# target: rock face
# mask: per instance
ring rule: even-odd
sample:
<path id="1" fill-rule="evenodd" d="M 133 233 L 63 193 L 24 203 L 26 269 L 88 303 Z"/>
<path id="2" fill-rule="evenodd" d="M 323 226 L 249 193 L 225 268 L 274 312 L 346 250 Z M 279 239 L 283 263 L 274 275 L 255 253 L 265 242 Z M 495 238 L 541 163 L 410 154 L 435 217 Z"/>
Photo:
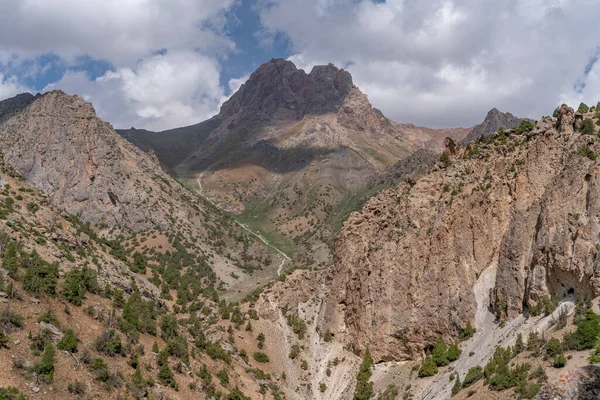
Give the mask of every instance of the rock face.
<path id="1" fill-rule="evenodd" d="M 524 119 L 518 118 L 510 113 L 504 113 L 495 108 L 489 111 L 486 117 L 482 123 L 473 127 L 472 131 L 463 139 L 463 143 L 468 143 L 483 136 L 488 136 L 496 132 L 501 128 L 506 129 L 510 129 L 517 128 Z"/>
<path id="2" fill-rule="evenodd" d="M 77 96 L 69 96 L 60 91 L 53 91 L 37 99 L 28 108 L 6 122 L 0 129 L 0 148 L 4 154 L 4 160 L 18 172 L 26 182 L 48 193 L 54 202 L 69 214 L 78 215 L 86 221 L 101 222 L 130 228 L 136 231 L 157 226 L 165 227 L 168 223 L 167 212 L 159 207 L 142 206 L 152 200 L 150 190 L 160 190 L 157 180 L 170 179 L 151 156 L 143 152 L 116 134 L 110 125 L 97 117 L 91 104 Z"/>
<path id="3" fill-rule="evenodd" d="M 524 135 L 511 135 L 505 143 L 473 144 L 464 149 L 449 140 L 452 164 L 446 167 L 440 164 L 419 180 L 402 184 L 395 190 L 388 190 L 371 199 L 360 213 L 353 214 L 346 222 L 337 243 L 327 316 L 323 329 L 330 328 L 335 335 L 360 350 L 368 345 L 377 360 L 415 359 L 422 356 L 425 349 L 441 336 L 449 340 L 456 338 L 468 321 L 473 322 L 477 305 L 473 286 L 483 271 L 489 268 L 496 273 L 491 298 L 493 307 L 501 318 L 514 316 L 547 297 L 561 297 L 574 293 L 593 297 L 600 294 L 597 242 L 600 231 L 600 169 L 598 163 L 585 156 L 589 138 L 574 131 L 571 125 L 548 117 L 537 123 L 534 130 Z M 599 151 L 596 145 L 590 145 L 591 154 Z M 556 124 L 565 128 L 561 132 L 555 128 Z"/>
<path id="4" fill-rule="evenodd" d="M 1 125 L 16 114 L 22 111 L 26 108 L 38 98 L 41 96 L 39 94 L 35 96 L 31 94 L 27 93 L 23 93 L 11 98 L 1 101 L 0 102 L 0 125 Z"/>
<path id="5" fill-rule="evenodd" d="M 290 118 L 300 120 L 307 114 L 321 114 L 337 112 L 345 97 L 353 87 L 352 78 L 348 72 L 337 68 L 332 64 L 325 66 L 317 66 L 308 75 L 302 70 L 298 70 L 292 62 L 281 59 L 275 59 L 260 66 L 230 99 L 224 103 L 221 109 L 220 116 L 225 118 L 240 113 L 259 113 L 264 117 L 285 119 Z"/>

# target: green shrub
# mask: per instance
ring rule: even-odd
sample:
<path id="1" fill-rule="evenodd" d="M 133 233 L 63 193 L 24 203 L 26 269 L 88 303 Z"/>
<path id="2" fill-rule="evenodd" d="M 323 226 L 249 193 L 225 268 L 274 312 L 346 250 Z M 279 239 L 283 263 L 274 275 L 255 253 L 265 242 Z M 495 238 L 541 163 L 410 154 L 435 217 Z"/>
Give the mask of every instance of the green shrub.
<path id="1" fill-rule="evenodd" d="M 9 339 L 8 335 L 6 335 L 3 329 L 0 329 L 0 349 L 3 348 L 9 349 L 8 348 L 10 347 L 8 345 Z"/>
<path id="2" fill-rule="evenodd" d="M 226 386 L 229 382 L 229 377 L 227 372 L 225 369 L 221 369 L 223 370 L 218 371 L 216 375 L 217 378 L 222 386 Z"/>
<path id="3" fill-rule="evenodd" d="M 366 347 L 362 362 L 358 370 L 356 386 L 353 399 L 356 400 L 367 400 L 371 398 L 374 394 L 373 389 L 373 382 L 369 381 L 372 375 L 372 371 L 373 359 L 371 355 L 368 347 Z"/>
<path id="4" fill-rule="evenodd" d="M 178 335 L 178 324 L 177 319 L 174 315 L 167 314 L 162 317 L 160 322 L 161 336 L 166 342 L 170 338 L 174 337 Z"/>
<path id="5" fill-rule="evenodd" d="M 294 316 L 288 316 L 287 318 L 287 322 L 290 327 L 292 327 L 293 332 L 301 339 L 303 339 L 305 334 L 307 330 L 307 326 L 305 322 L 305 321 L 298 317 Z"/>
<path id="6" fill-rule="evenodd" d="M 584 145 L 579 149 L 577 153 L 582 156 L 584 156 L 588 158 L 593 161 L 595 161 L 597 159 L 597 155 L 596 154 L 588 145 Z"/>
<path id="7" fill-rule="evenodd" d="M 434 362 L 435 362 L 437 366 L 446 366 L 449 364 L 448 355 L 447 357 L 448 348 L 443 339 L 439 338 L 433 348 L 432 354 L 432 358 Z"/>
<path id="8" fill-rule="evenodd" d="M 468 371 L 464 379 L 462 386 L 466 387 L 470 386 L 479 380 L 483 378 L 483 368 L 480 366 L 474 366 L 476 367 L 471 367 Z"/>
<path id="9" fill-rule="evenodd" d="M 583 102 L 581 102 L 577 110 L 578 113 L 587 113 L 589 111 L 589 107 Z"/>
<path id="10" fill-rule="evenodd" d="M 552 338 L 546 345 L 546 351 L 547 355 L 551 358 L 563 353 L 563 346 L 560 340 L 555 338 Z"/>
<path id="11" fill-rule="evenodd" d="M 452 343 L 448 348 L 447 354 L 447 358 L 449 362 L 457 361 L 459 359 L 462 352 L 459 347 L 457 343 Z"/>
<path id="12" fill-rule="evenodd" d="M 470 338 L 475 334 L 476 330 L 477 329 L 473 328 L 470 321 L 468 321 L 466 326 L 462 333 L 461 332 L 460 339 L 462 340 L 466 340 Z"/>
<path id="13" fill-rule="evenodd" d="M 58 266 L 56 263 L 51 264 L 42 259 L 34 249 L 31 254 L 23 256 L 23 265 L 26 270 L 23 279 L 23 288 L 30 293 L 37 295 L 46 294 L 51 296 L 55 296 L 56 292 L 58 277 Z"/>
<path id="14" fill-rule="evenodd" d="M 587 135 L 593 135 L 595 134 L 595 130 L 593 120 L 589 118 L 585 118 L 582 123 L 580 130 L 581 133 Z"/>
<path id="15" fill-rule="evenodd" d="M 3 388 L 5 387 L 0 388 L 0 400 L 27 400 L 27 397 L 21 393 L 20 393 L 19 389 L 18 389 L 14 387 L 10 386 L 6 388 Z"/>
<path id="16" fill-rule="evenodd" d="M 120 354 L 124 356 L 125 352 L 121 340 L 119 336 L 114 329 L 109 329 L 96 338 L 95 343 L 95 349 L 99 352 L 109 356 L 114 356 Z"/>
<path id="17" fill-rule="evenodd" d="M 569 349 L 574 350 L 584 350 L 593 348 L 596 343 L 597 337 L 600 336 L 600 315 L 596 314 L 592 310 L 588 310 L 586 314 L 585 319 L 581 321 L 575 332 L 565 335 L 565 341 Z"/>
<path id="18" fill-rule="evenodd" d="M 457 375 L 455 383 L 453 386 L 452 391 L 452 396 L 456 395 L 462 388 L 462 384 L 460 380 L 460 376 Z"/>
<path id="19" fill-rule="evenodd" d="M 70 271 L 66 274 L 64 282 L 62 286 L 62 294 L 65 299 L 76 306 L 81 306 L 82 302 L 87 292 L 97 293 L 99 289 L 96 272 L 86 267 L 80 268 L 82 269 L 77 268 Z"/>
<path id="20" fill-rule="evenodd" d="M 423 361 L 419 369 L 418 374 L 420 378 L 432 376 L 438 373 L 438 369 L 436 364 L 433 360 L 432 356 L 427 356 Z"/>
<path id="21" fill-rule="evenodd" d="M 527 120 L 523 120 L 520 124 L 518 128 L 515 130 L 515 134 L 519 135 L 520 134 L 526 133 L 531 131 L 534 129 L 534 125 L 529 121 Z"/>
<path id="22" fill-rule="evenodd" d="M 594 351 L 590 354 L 589 361 L 590 364 L 596 364 L 600 363 L 600 335 L 597 339 L 594 347 Z"/>
<path id="23" fill-rule="evenodd" d="M 68 392 L 76 396 L 80 396 L 85 394 L 86 390 L 86 385 L 82 382 L 78 381 L 74 381 L 74 382 L 68 384 Z"/>
<path id="24" fill-rule="evenodd" d="M 553 366 L 556 368 L 561 368 L 565 366 L 567 361 L 563 353 L 562 353 L 555 355 L 553 362 Z"/>
<path id="25" fill-rule="evenodd" d="M 77 338 L 72 329 L 68 329 L 65 333 L 62 339 L 57 344 L 58 349 L 68 351 L 72 353 L 76 353 L 78 351 L 77 346 L 78 348 L 78 342 Z"/>
<path id="26" fill-rule="evenodd" d="M 440 157 L 440 162 L 446 167 L 448 167 L 451 163 L 451 162 L 447 153 L 445 152 L 443 152 Z"/>
<path id="27" fill-rule="evenodd" d="M 33 368 L 43 382 L 48 383 L 53 383 L 54 367 L 54 348 L 51 344 L 47 344 L 45 348 L 42 358 Z"/>
<path id="28" fill-rule="evenodd" d="M 0 312 L 0 321 L 2 324 L 2 328 L 8 332 L 13 330 L 22 328 L 24 324 L 24 320 L 22 316 L 7 309 Z"/>
<path id="29" fill-rule="evenodd" d="M 174 375 L 169 366 L 168 362 L 165 362 L 160 368 L 158 374 L 158 379 L 161 384 L 172 387 L 172 388 L 176 388 L 177 384 Z"/>
<path id="30" fill-rule="evenodd" d="M 268 357 L 265 353 L 261 352 L 254 352 L 253 356 L 254 360 L 261 363 L 265 363 L 269 362 L 269 358 Z"/>
<path id="31" fill-rule="evenodd" d="M 300 349 L 299 345 L 297 344 L 295 344 L 293 345 L 292 346 L 289 354 L 289 358 L 293 360 L 294 359 L 299 355 Z"/>

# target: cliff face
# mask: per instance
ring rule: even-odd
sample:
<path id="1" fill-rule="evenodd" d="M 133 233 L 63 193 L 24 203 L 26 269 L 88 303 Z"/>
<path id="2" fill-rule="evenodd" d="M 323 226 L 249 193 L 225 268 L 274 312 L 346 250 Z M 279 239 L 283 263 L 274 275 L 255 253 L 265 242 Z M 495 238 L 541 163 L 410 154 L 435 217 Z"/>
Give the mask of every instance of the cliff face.
<path id="1" fill-rule="evenodd" d="M 40 96 L 39 94 L 35 96 L 29 93 L 24 93 L 18 95 L 11 98 L 0 101 L 0 125 L 18 113 L 22 111 L 32 103 Z"/>
<path id="2" fill-rule="evenodd" d="M 154 158 L 138 149 L 115 133 L 111 126 L 97 117 L 91 104 L 76 96 L 69 96 L 62 92 L 54 91 L 40 97 L 21 113 L 10 119 L 0 129 L 0 147 L 4 154 L 6 162 L 16 169 L 26 182 L 46 192 L 67 213 L 79 216 L 86 221 L 97 222 L 102 221 L 137 230 L 168 225 L 167 212 L 160 207 L 150 207 L 152 189 L 159 191 L 158 179 L 170 180 Z"/>
<path id="3" fill-rule="evenodd" d="M 292 62 L 281 59 L 275 59 L 260 66 L 231 98 L 223 104 L 219 116 L 224 119 L 237 113 L 260 113 L 265 117 L 300 119 L 307 114 L 320 114 L 336 112 L 339 108 L 345 96 L 349 93 L 353 86 L 351 75 L 346 71 L 339 69 L 332 64 L 325 66 L 317 66 L 308 74 L 298 69 Z"/>
<path id="4" fill-rule="evenodd" d="M 469 321 L 473 322 L 477 305 L 473 286 L 482 272 L 490 267 L 496 274 L 491 303 L 501 317 L 514 316 L 546 297 L 563 297 L 570 293 L 592 295 L 600 294 L 600 281 L 597 277 L 598 237 L 600 230 L 600 169 L 597 162 L 583 155 L 590 137 L 573 131 L 572 113 L 565 109 L 558 121 L 548 118 L 538 122 L 534 130 L 526 134 L 493 140 L 461 149 L 452 140 L 446 152 L 451 163 L 447 168 L 440 164 L 412 185 L 408 183 L 382 193 L 369 201 L 360 213 L 353 214 L 346 222 L 337 243 L 330 298 L 328 306 L 333 318 L 324 323 L 357 349 L 369 345 L 377 360 L 418 358 L 438 337 L 455 338 Z M 588 145 L 591 152 L 599 150 L 592 145 Z"/>

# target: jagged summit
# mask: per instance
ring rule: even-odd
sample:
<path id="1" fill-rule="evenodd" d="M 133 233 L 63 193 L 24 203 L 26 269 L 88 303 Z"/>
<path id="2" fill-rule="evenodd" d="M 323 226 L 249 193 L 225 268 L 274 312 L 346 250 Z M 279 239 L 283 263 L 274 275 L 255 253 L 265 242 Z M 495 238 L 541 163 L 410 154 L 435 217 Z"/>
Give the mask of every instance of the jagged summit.
<path id="1" fill-rule="evenodd" d="M 34 101 L 41 96 L 38 92 L 35 96 L 29 93 L 22 93 L 10 98 L 0 101 L 0 125 L 1 125 L 10 118 L 30 105 Z"/>
<path id="2" fill-rule="evenodd" d="M 309 74 L 298 68 L 290 61 L 282 59 L 273 59 L 259 67 L 232 97 L 222 105 L 219 117 L 226 118 L 238 112 L 259 112 L 266 117 L 275 117 L 300 119 L 307 114 L 321 114 L 337 111 L 341 105 L 345 96 L 351 91 L 353 84 L 350 73 L 331 64 L 323 66 L 315 66 Z"/>
<path id="3" fill-rule="evenodd" d="M 506 113 L 502 112 L 496 108 L 492 108 L 487 114 L 483 122 L 473 127 L 471 132 L 466 137 L 463 141 L 464 144 L 483 136 L 487 136 L 496 132 L 501 128 L 510 129 L 518 127 L 523 120 L 524 119 L 516 117 L 512 114 L 507 112 Z"/>

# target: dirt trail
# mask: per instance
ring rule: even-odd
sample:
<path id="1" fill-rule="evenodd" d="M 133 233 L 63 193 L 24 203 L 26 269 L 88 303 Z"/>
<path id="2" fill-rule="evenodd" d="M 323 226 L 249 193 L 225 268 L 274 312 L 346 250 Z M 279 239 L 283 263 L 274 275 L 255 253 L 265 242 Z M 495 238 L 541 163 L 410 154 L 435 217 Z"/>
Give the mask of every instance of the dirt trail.
<path id="1" fill-rule="evenodd" d="M 233 221 L 249 233 L 258 239 L 263 243 L 277 252 L 283 259 L 277 269 L 277 276 L 280 276 L 283 268 L 286 262 L 290 261 L 290 257 L 282 251 L 268 242 L 261 234 L 253 231 L 246 225 L 234 219 Z M 201 197 L 207 201 L 212 205 L 217 208 L 219 208 L 216 203 L 209 198 L 203 194 L 203 190 L 201 182 L 201 173 L 196 180 L 199 187 L 197 192 Z"/>

